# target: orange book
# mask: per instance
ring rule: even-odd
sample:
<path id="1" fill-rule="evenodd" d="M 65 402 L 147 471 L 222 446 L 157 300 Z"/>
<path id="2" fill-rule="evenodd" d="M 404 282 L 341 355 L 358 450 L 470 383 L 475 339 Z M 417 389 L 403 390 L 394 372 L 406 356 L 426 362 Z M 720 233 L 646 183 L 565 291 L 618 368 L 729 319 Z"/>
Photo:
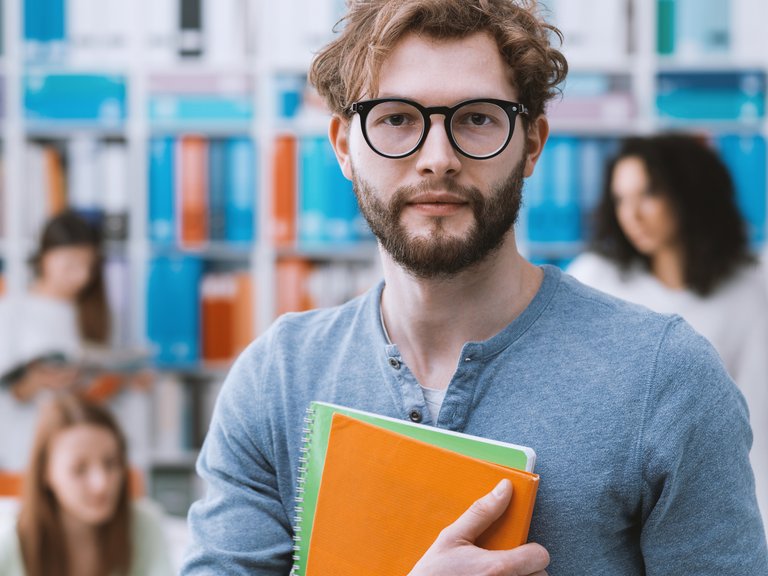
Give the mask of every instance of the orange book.
<path id="1" fill-rule="evenodd" d="M 272 235 L 274 244 L 279 247 L 292 245 L 296 242 L 297 166 L 297 142 L 294 136 L 284 135 L 276 138 L 274 152 L 273 192 L 272 199 Z"/>
<path id="2" fill-rule="evenodd" d="M 202 358 L 207 361 L 228 361 L 234 356 L 235 295 L 236 291 L 236 284 L 232 275 L 216 274 L 204 276 L 201 287 Z"/>
<path id="3" fill-rule="evenodd" d="M 204 138 L 195 136 L 185 136 L 178 141 L 177 195 L 179 236 L 182 245 L 190 247 L 198 246 L 208 240 L 208 154 L 207 150 L 208 144 Z"/>
<path id="4" fill-rule="evenodd" d="M 526 542 L 538 486 L 538 475 L 493 463 L 446 449 L 340 413 L 334 413 L 331 424 L 311 531 L 306 569 L 300 576 L 400 576 L 408 573 L 437 538 L 441 530 L 457 519 L 473 502 L 487 493 L 502 479 L 507 478 L 513 483 L 512 501 L 505 512 L 476 543 L 480 547 L 497 550 L 513 548 Z M 317 465 L 309 455 L 307 467 Z M 305 534 L 301 533 L 298 540 L 301 548 Z"/>
<path id="5" fill-rule="evenodd" d="M 236 290 L 235 295 L 235 315 L 233 325 L 234 333 L 233 337 L 234 355 L 238 354 L 251 343 L 255 336 L 255 328 L 254 285 L 250 273 L 246 272 L 240 272 L 235 275 Z"/>
<path id="6" fill-rule="evenodd" d="M 5 281 L 4 276 L 0 275 L 0 295 L 4 294 L 5 292 Z"/>
<path id="7" fill-rule="evenodd" d="M 304 311 L 312 308 L 313 304 L 309 292 L 309 279 L 314 267 L 311 262 L 302 258 L 283 258 L 278 261 L 276 268 L 276 305 L 277 315 L 295 311 Z"/>
<path id="8" fill-rule="evenodd" d="M 67 199 L 65 179 L 62 156 L 59 150 L 50 145 L 43 148 L 43 156 L 46 175 L 48 186 L 47 193 L 48 217 L 56 216 L 67 208 Z"/>

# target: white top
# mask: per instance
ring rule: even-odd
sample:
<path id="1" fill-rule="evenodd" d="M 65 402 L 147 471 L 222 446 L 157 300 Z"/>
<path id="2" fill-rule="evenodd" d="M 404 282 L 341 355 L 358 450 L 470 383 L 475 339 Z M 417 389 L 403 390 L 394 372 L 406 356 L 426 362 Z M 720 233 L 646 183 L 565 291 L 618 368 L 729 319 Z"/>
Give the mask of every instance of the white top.
<path id="1" fill-rule="evenodd" d="M 0 376 L 40 356 L 58 353 L 69 359 L 77 359 L 82 349 L 75 306 L 68 302 L 34 294 L 24 294 L 19 296 L 0 298 Z M 0 438 L 13 440 L 0 442 L 0 469 L 19 471 L 24 467 L 32 443 L 38 408 L 45 395 L 39 394 L 33 402 L 23 403 L 16 400 L 7 387 L 0 387 Z"/>
<path id="2" fill-rule="evenodd" d="M 720 355 L 727 369 L 747 400 L 754 439 L 751 457 L 757 483 L 758 497 L 764 521 L 768 527 L 768 291 L 765 281 L 765 273 L 759 266 L 746 266 L 711 295 L 703 298 L 689 290 L 674 290 L 665 286 L 650 273 L 637 265 L 623 274 L 616 264 L 598 255 L 587 253 L 576 258 L 566 271 L 582 282 L 615 296 L 647 307 L 658 312 L 679 314 L 700 333 L 711 342 Z"/>
<path id="3" fill-rule="evenodd" d="M 133 555 L 128 576 L 171 576 L 175 573 L 162 523 L 162 514 L 157 506 L 149 500 L 139 500 L 132 503 L 132 519 L 131 534 L 133 549 Z M 21 547 L 16 530 L 16 517 L 0 517 L 0 576 L 25 576 Z"/>

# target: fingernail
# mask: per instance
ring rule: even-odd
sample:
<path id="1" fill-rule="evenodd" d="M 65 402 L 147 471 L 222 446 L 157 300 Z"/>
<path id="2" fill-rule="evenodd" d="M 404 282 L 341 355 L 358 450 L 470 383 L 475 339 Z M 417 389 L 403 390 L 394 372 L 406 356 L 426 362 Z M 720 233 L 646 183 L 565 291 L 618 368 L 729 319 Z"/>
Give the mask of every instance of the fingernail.
<path id="1" fill-rule="evenodd" d="M 498 497 L 503 496 L 508 489 L 510 483 L 508 479 L 502 479 L 496 486 L 493 490 L 493 494 Z"/>

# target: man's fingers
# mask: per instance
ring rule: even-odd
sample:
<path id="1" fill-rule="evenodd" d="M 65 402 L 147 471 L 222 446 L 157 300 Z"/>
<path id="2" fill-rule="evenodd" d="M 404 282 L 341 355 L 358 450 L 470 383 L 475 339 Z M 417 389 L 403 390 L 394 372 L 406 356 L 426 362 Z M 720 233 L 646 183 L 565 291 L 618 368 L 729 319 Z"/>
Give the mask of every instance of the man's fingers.
<path id="1" fill-rule="evenodd" d="M 546 549 L 540 545 L 535 543 L 529 543 L 510 550 L 489 551 L 488 554 L 492 556 L 494 560 L 494 564 L 505 567 L 514 567 L 515 574 L 530 576 L 546 576 L 545 570 L 550 561 L 549 555 Z"/>
<path id="2" fill-rule="evenodd" d="M 498 519 L 508 506 L 512 495 L 512 486 L 509 480 L 503 479 L 492 491 L 476 501 L 454 522 L 442 531 L 441 537 L 456 541 L 462 540 L 472 543 L 489 528 L 494 521 Z"/>

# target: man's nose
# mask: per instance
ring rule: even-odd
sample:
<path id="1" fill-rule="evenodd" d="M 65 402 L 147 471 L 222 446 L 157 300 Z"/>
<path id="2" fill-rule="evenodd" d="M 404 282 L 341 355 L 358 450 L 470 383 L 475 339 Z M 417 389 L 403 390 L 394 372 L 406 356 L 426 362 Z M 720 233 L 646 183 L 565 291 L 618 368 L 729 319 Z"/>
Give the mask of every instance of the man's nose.
<path id="1" fill-rule="evenodd" d="M 432 175 L 440 177 L 457 173 L 461 170 L 461 161 L 458 153 L 452 145 L 442 117 L 438 117 L 432 123 L 422 146 L 417 153 L 417 168 L 422 175 Z"/>

